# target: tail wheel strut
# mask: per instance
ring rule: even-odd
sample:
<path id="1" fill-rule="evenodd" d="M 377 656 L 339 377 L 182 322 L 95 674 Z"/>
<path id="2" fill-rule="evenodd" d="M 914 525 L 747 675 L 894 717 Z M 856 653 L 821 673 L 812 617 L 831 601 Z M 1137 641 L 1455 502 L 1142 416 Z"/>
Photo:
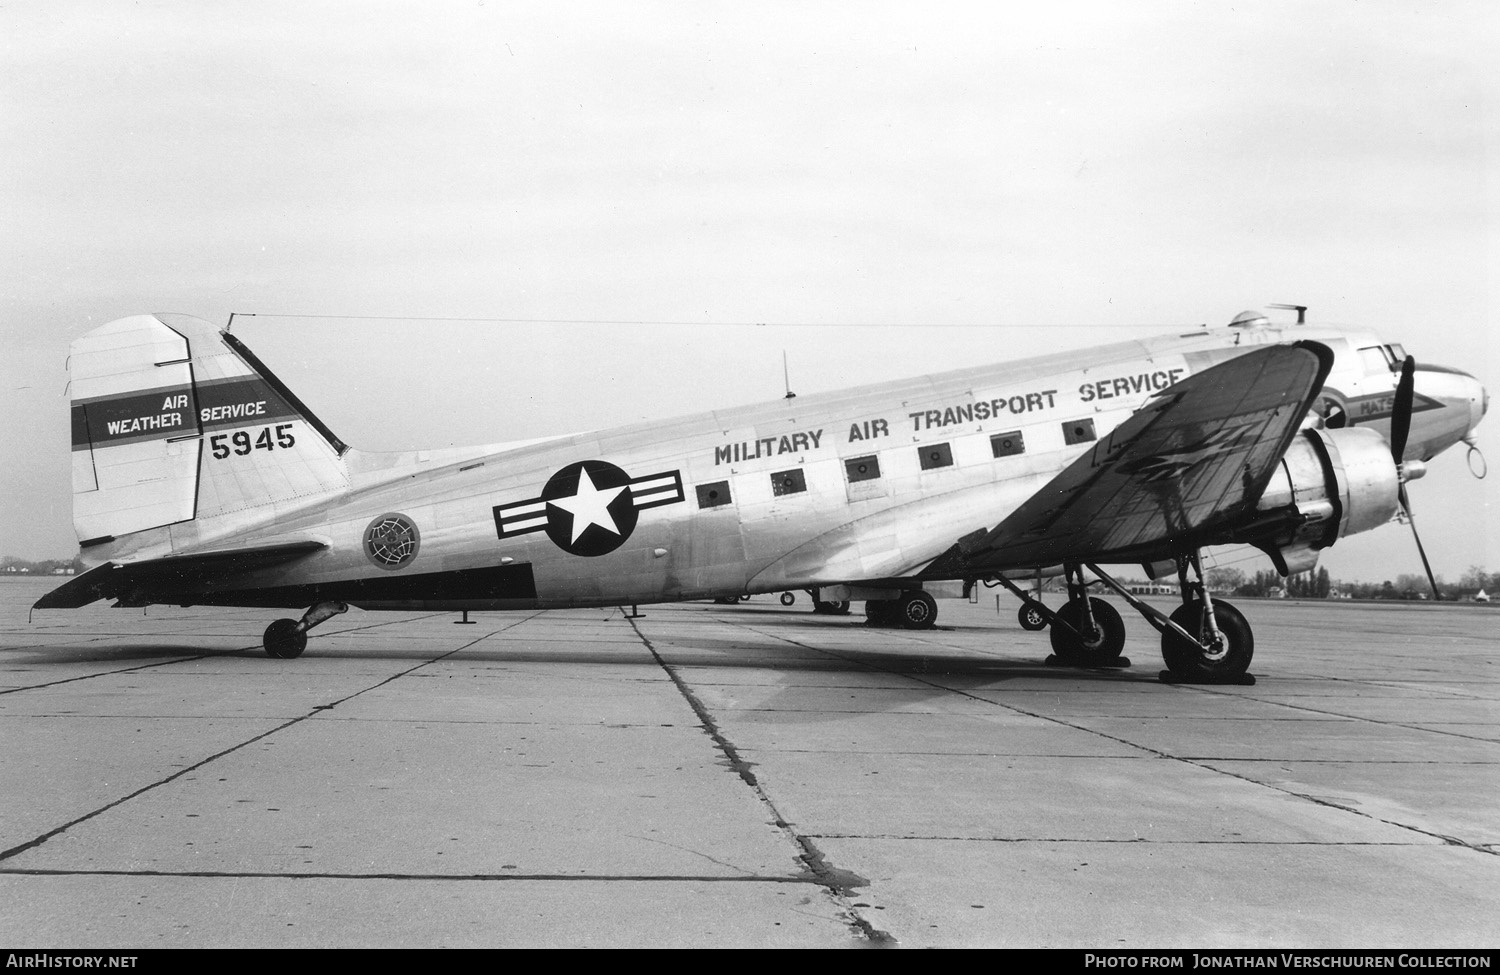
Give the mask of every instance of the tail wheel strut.
<path id="1" fill-rule="evenodd" d="M 311 606 L 299 621 L 286 618 L 276 620 L 267 627 L 263 636 L 263 643 L 266 654 L 274 658 L 291 659 L 300 656 L 305 649 L 307 641 L 307 631 L 325 621 L 348 610 L 348 604 L 340 601 L 325 601 Z"/>

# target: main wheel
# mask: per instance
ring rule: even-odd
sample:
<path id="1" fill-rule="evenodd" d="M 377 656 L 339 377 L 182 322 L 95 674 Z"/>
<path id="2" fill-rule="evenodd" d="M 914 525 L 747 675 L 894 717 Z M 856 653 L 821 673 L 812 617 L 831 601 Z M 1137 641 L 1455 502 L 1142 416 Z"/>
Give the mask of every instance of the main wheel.
<path id="1" fill-rule="evenodd" d="M 1022 603 L 1018 613 L 1018 621 L 1023 628 L 1030 631 L 1039 631 L 1047 627 L 1047 620 L 1034 603 Z"/>
<path id="2" fill-rule="evenodd" d="M 274 658 L 290 659 L 300 656 L 306 647 L 307 639 L 306 631 L 298 629 L 297 621 L 288 618 L 276 619 L 266 628 L 263 638 L 264 647 L 267 654 Z"/>
<path id="3" fill-rule="evenodd" d="M 1212 604 L 1220 640 L 1208 651 L 1186 641 L 1174 631 L 1167 629 L 1162 636 L 1162 653 L 1165 664 L 1171 672 L 1183 678 L 1205 680 L 1224 680 L 1239 677 L 1247 671 L 1253 656 L 1254 642 L 1250 626 L 1241 613 L 1229 603 L 1215 599 Z M 1207 623 L 1203 601 L 1196 599 L 1180 606 L 1169 618 L 1203 642 L 1207 642 Z"/>
<path id="4" fill-rule="evenodd" d="M 851 604 L 849 600 L 825 601 L 814 601 L 814 612 L 819 614 L 838 615 L 847 615 L 850 611 Z"/>
<path id="5" fill-rule="evenodd" d="M 914 590 L 905 593 L 895 601 L 895 618 L 902 627 L 909 629 L 928 629 L 934 627 L 937 614 L 937 606 L 933 596 L 921 590 Z"/>
<path id="6" fill-rule="evenodd" d="M 1060 626 L 1052 626 L 1050 632 L 1051 645 L 1058 658 L 1066 664 L 1091 667 L 1106 666 L 1120 657 L 1124 647 L 1126 634 L 1123 620 L 1117 610 L 1109 603 L 1101 599 L 1090 597 L 1089 606 L 1096 628 L 1086 633 L 1082 609 L 1078 603 L 1070 601 L 1056 612 L 1057 619 L 1071 626 L 1078 635 Z"/>

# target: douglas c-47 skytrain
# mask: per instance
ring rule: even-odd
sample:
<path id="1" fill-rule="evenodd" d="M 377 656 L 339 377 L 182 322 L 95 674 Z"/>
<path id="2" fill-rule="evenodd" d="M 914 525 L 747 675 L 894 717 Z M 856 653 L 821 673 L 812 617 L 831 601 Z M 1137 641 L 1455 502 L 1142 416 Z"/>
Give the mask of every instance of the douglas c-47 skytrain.
<path id="1" fill-rule="evenodd" d="M 1244 680 L 1254 643 L 1246 618 L 1205 586 L 1199 552 L 1208 545 L 1254 544 L 1285 574 L 1313 566 L 1320 548 L 1387 523 L 1406 502 L 1405 487 L 1437 453 L 1471 437 L 1489 402 L 1479 381 L 1455 369 L 1420 364 L 1370 332 L 1299 325 L 1280 327 L 1251 312 L 1223 327 L 523 444 L 376 454 L 349 448 L 234 336 L 196 318 L 168 315 L 128 317 L 92 330 L 71 345 L 74 522 L 88 570 L 42 598 L 36 608 L 75 608 L 106 597 L 127 608 L 156 604 L 280 607 L 306 612 L 270 623 L 263 640 L 271 657 L 298 657 L 313 626 L 349 608 L 466 611 L 626 605 L 808 589 L 826 604 L 863 599 L 872 625 L 931 627 L 940 595 L 985 584 L 1013 591 L 1028 629 L 1048 628 L 1058 662 L 1097 667 L 1119 660 L 1125 627 L 1112 603 L 1090 595 L 1088 570 L 1160 631 L 1166 667 L 1180 680 Z M 1099 565 L 1174 566 L 1184 601 L 1170 616 L 1134 598 Z M 1061 571 L 1069 596 L 1053 610 L 1013 581 Z"/>

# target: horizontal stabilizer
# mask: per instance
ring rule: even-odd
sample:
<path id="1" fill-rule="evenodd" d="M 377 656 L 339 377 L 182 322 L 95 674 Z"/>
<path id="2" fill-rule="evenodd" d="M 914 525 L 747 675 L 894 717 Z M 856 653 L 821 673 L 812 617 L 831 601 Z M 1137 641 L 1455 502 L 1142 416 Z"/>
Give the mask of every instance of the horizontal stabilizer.
<path id="1" fill-rule="evenodd" d="M 78 608 L 102 598 L 128 599 L 130 591 L 140 584 L 149 582 L 153 587 L 172 588 L 161 584 L 181 580 L 200 581 L 205 575 L 230 576 L 253 570 L 290 562 L 326 548 L 324 542 L 308 540 L 281 544 L 166 557 L 131 563 L 107 562 L 84 573 L 45 595 L 34 604 L 35 609 Z"/>

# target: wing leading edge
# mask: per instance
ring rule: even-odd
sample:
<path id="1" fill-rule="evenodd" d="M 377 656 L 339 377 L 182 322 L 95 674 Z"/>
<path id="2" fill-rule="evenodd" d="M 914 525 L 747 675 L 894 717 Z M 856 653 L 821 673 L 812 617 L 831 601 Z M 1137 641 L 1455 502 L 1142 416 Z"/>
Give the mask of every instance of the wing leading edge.
<path id="1" fill-rule="evenodd" d="M 982 538 L 964 540 L 963 559 L 971 569 L 1054 565 L 1067 561 L 1118 562 L 1153 561 L 1206 543 L 1214 535 L 1249 516 L 1299 429 L 1332 366 L 1335 354 L 1323 344 L 1306 341 L 1256 350 L 1188 378 L 1162 392 L 1084 454 Z"/>

